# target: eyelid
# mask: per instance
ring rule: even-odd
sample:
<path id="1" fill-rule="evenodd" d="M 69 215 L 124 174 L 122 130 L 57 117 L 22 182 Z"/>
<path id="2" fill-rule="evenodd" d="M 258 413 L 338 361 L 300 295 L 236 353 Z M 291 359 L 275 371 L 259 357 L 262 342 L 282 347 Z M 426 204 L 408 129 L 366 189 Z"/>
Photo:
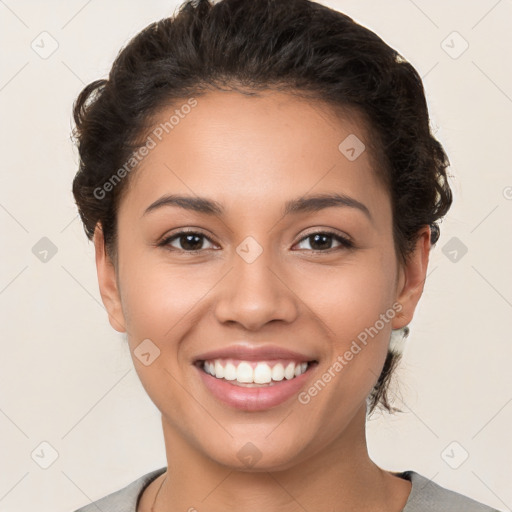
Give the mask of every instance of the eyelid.
<path id="1" fill-rule="evenodd" d="M 347 234 L 334 229 L 335 228 L 327 228 L 317 227 L 315 228 L 311 228 L 311 231 L 307 230 L 305 234 L 302 234 L 300 239 L 297 241 L 299 242 L 306 238 L 315 234 L 326 234 L 341 238 L 348 243 L 355 244 L 351 237 Z"/>
<path id="2" fill-rule="evenodd" d="M 207 240 L 213 245 L 218 245 L 209 235 L 205 234 L 201 228 L 178 228 L 177 227 L 178 231 L 172 232 L 165 235 L 155 244 L 159 247 L 163 247 L 165 248 L 170 245 L 170 242 L 180 238 L 180 236 L 184 234 L 195 234 L 199 235 L 203 237 Z M 172 248 L 171 250 L 180 252 L 193 253 L 198 253 L 203 251 L 207 249 L 202 249 L 194 251 L 188 251 L 181 249 Z"/>
<path id="3" fill-rule="evenodd" d="M 314 230 L 303 235 L 301 237 L 294 245 L 294 246 L 298 244 L 312 236 L 316 234 L 321 234 L 330 236 L 337 240 L 340 244 L 343 249 L 348 250 L 355 248 L 355 244 L 349 235 L 341 234 L 337 231 L 330 229 L 321 229 L 315 228 Z M 329 249 L 323 250 L 305 250 L 308 252 L 316 254 L 320 254 L 325 253 L 325 254 L 334 252 L 340 249 L 339 247 L 334 247 Z"/>
<path id="4" fill-rule="evenodd" d="M 192 226 L 190 227 L 180 227 L 173 230 L 169 232 L 165 232 L 167 233 L 161 237 L 160 241 L 164 241 L 172 237 L 185 233 L 185 234 L 189 233 L 202 235 L 212 241 L 212 236 L 206 233 L 204 229 Z"/>

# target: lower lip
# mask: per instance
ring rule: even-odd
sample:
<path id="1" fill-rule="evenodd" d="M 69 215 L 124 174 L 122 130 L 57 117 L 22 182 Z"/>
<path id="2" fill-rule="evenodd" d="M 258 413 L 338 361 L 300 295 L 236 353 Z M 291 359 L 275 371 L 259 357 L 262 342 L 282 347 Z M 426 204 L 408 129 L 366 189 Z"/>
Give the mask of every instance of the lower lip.
<path id="1" fill-rule="evenodd" d="M 271 386 L 251 387 L 238 386 L 224 379 L 218 379 L 205 372 L 197 366 L 195 366 L 204 384 L 215 397 L 226 405 L 242 410 L 249 411 L 260 411 L 280 405 L 298 393 L 311 376 L 318 363 L 310 363 L 306 372 L 289 380 L 284 379 Z"/>

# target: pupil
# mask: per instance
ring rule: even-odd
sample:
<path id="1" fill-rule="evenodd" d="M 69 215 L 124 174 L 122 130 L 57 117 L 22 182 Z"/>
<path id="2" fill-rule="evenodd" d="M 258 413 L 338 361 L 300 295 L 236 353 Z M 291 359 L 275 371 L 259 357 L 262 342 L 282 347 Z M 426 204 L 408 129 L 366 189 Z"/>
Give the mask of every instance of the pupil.
<path id="1" fill-rule="evenodd" d="M 311 245 L 313 249 L 329 249 L 330 245 L 331 235 L 321 234 L 316 234 L 312 236 L 314 242 Z M 313 247 L 315 246 L 313 245 L 318 243 L 319 239 L 323 239 L 324 243 L 322 244 L 320 241 L 320 247 Z"/>
<path id="2" fill-rule="evenodd" d="M 182 235 L 181 240 L 183 249 L 194 250 L 198 250 L 201 248 L 202 242 L 201 237 L 197 235 L 193 234 L 189 234 L 185 235 Z M 193 240 L 193 239 L 195 239 L 195 244 Z M 182 242 L 185 240 L 185 243 Z"/>

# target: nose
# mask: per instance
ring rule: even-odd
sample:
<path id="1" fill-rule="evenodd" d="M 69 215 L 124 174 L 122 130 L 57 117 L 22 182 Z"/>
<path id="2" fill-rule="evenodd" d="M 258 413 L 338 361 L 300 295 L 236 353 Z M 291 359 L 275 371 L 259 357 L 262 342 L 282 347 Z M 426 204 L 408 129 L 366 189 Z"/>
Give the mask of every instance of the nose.
<path id="1" fill-rule="evenodd" d="M 254 261 L 249 262 L 237 254 L 234 255 L 233 266 L 230 272 L 221 282 L 214 308 L 215 316 L 220 323 L 235 323 L 247 330 L 254 331 L 261 329 L 264 325 L 270 322 L 280 320 L 287 323 L 293 322 L 298 314 L 298 299 L 293 292 L 293 287 L 282 268 L 271 261 L 271 251 L 263 251 Z"/>

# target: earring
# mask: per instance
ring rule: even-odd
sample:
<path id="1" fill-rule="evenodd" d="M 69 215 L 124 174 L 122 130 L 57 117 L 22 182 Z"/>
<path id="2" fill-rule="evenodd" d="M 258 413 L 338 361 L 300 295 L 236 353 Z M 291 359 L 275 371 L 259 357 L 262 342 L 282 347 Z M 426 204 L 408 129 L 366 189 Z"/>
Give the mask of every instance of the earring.
<path id="1" fill-rule="evenodd" d="M 410 330 L 408 326 L 405 326 L 399 329 L 392 329 L 391 333 L 389 345 L 389 350 L 396 354 L 402 354 L 404 349 L 405 343 L 405 339 L 409 334 Z"/>

